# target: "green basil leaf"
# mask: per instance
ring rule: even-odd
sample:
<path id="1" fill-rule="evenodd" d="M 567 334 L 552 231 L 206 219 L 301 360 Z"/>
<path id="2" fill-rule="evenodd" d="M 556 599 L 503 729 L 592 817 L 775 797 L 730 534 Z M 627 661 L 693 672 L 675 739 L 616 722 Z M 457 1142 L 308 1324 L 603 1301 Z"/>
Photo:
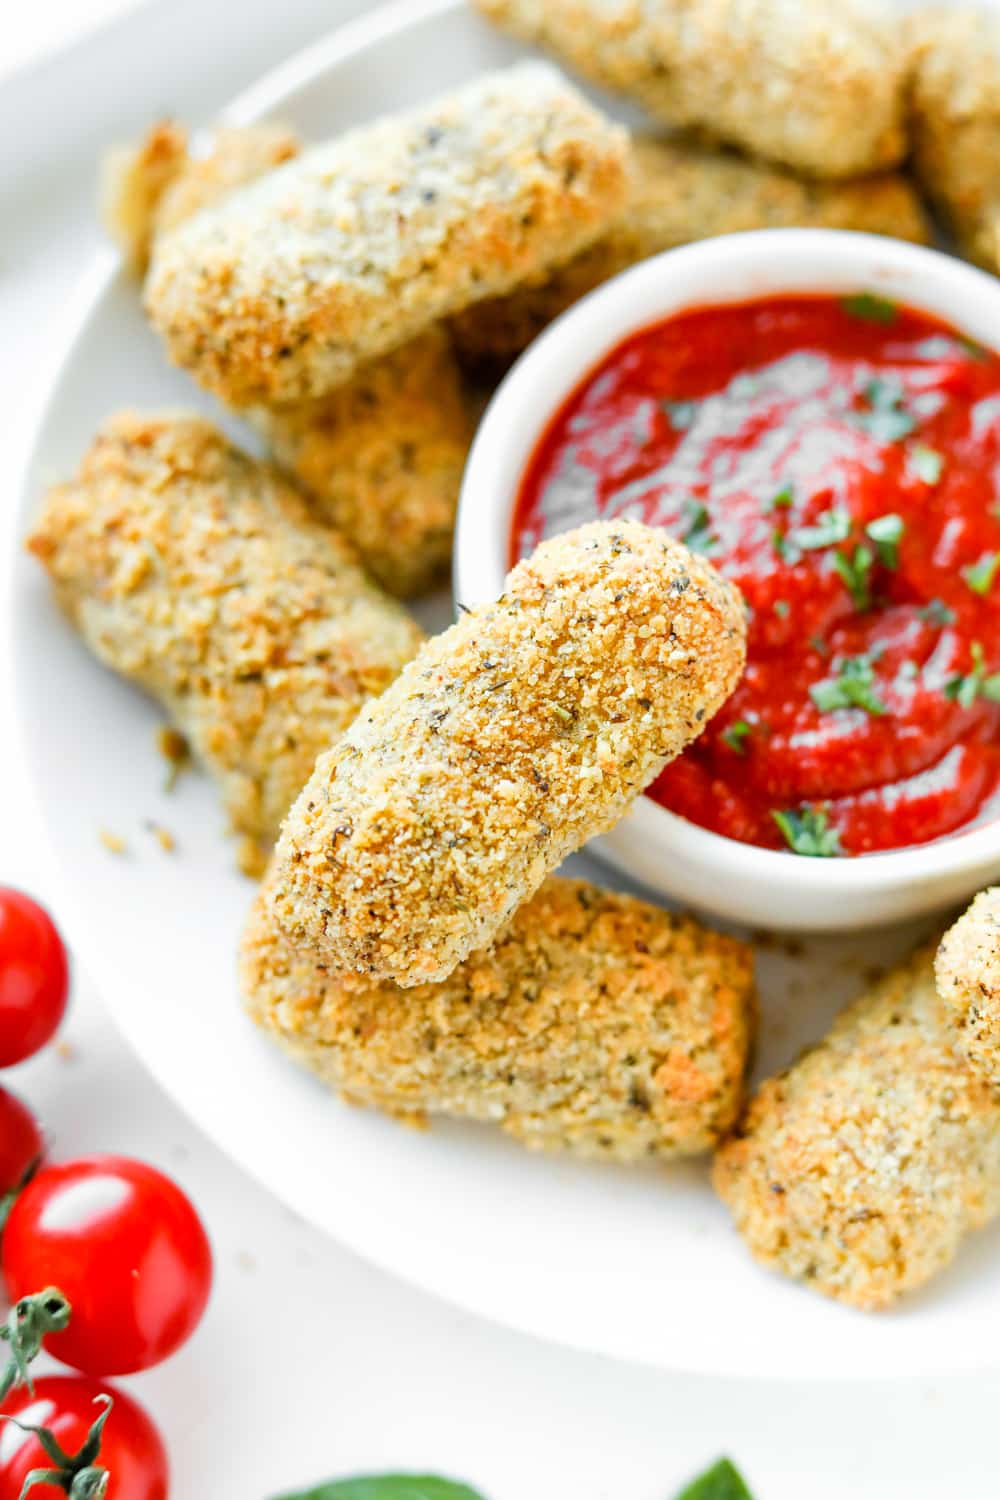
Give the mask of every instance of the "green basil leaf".
<path id="1" fill-rule="evenodd" d="M 883 565 L 894 570 L 898 565 L 898 544 L 905 530 L 905 524 L 901 515 L 890 513 L 874 519 L 865 528 L 867 536 L 875 542 L 879 558 Z"/>
<path id="2" fill-rule="evenodd" d="M 790 535 L 792 541 L 799 547 L 806 550 L 813 550 L 830 546 L 847 539 L 850 534 L 852 522 L 851 515 L 844 507 L 836 506 L 820 514 L 814 525 L 796 528 Z"/>
<path id="3" fill-rule="evenodd" d="M 885 324 L 893 322 L 897 315 L 896 305 L 890 300 L 869 292 L 864 292 L 841 298 L 841 307 L 851 316 L 865 320 Z"/>
<path id="4" fill-rule="evenodd" d="M 853 556 L 838 552 L 833 557 L 833 565 L 850 593 L 856 608 L 862 613 L 871 606 L 870 574 L 874 558 L 870 548 L 863 544 L 855 548 Z"/>
<path id="5" fill-rule="evenodd" d="M 711 531 L 711 522 L 709 513 L 704 504 L 691 500 L 684 502 L 683 511 L 686 528 L 681 537 L 682 542 L 693 551 L 705 554 L 710 553 L 717 545 L 717 539 Z"/>
<path id="6" fill-rule="evenodd" d="M 481 1493 L 462 1483 L 435 1476 L 396 1473 L 356 1477 L 326 1482 L 303 1491 L 289 1492 L 275 1500 L 485 1500 Z"/>
<path id="7" fill-rule="evenodd" d="M 790 849 L 798 855 L 813 857 L 834 857 L 843 854 L 837 830 L 829 825 L 828 817 L 825 809 L 806 806 L 798 809 L 773 810 L 771 815 L 784 837 Z"/>
<path id="8" fill-rule="evenodd" d="M 888 443 L 897 441 L 909 435 L 917 425 L 916 418 L 904 405 L 906 392 L 901 382 L 896 377 L 875 377 L 867 383 L 862 393 L 868 408 L 853 412 L 853 419 L 879 443 Z"/>
<path id="9" fill-rule="evenodd" d="M 681 1491 L 675 1500 L 753 1500 L 752 1494 L 739 1472 L 728 1459 L 721 1459 Z"/>
<path id="10" fill-rule="evenodd" d="M 944 459 L 941 453 L 923 444 L 915 443 L 907 451 L 907 463 L 912 472 L 925 483 L 930 486 L 938 485 L 944 469 Z"/>
<path id="11" fill-rule="evenodd" d="M 983 596 L 989 593 L 1000 564 L 1000 553 L 985 553 L 977 563 L 961 569 L 961 576 L 969 588 L 974 592 Z"/>
<path id="12" fill-rule="evenodd" d="M 925 621 L 941 627 L 955 623 L 956 617 L 955 611 L 937 598 L 931 600 L 924 606 L 918 609 L 917 614 Z"/>
<path id="13" fill-rule="evenodd" d="M 870 656 L 845 657 L 840 664 L 835 676 L 813 684 L 809 691 L 816 706 L 823 712 L 852 708 L 862 709 L 875 716 L 885 715 L 888 711 L 886 705 L 877 696 L 874 690 L 875 677 Z"/>
<path id="14" fill-rule="evenodd" d="M 779 509 L 786 509 L 792 507 L 794 498 L 792 489 L 790 485 L 786 485 L 767 500 L 764 504 L 763 508 L 765 512 L 769 513 Z"/>
<path id="15" fill-rule="evenodd" d="M 740 719 L 735 721 L 722 732 L 720 737 L 734 752 L 741 755 L 745 753 L 744 741 L 752 732 L 752 726 L 745 720 Z"/>

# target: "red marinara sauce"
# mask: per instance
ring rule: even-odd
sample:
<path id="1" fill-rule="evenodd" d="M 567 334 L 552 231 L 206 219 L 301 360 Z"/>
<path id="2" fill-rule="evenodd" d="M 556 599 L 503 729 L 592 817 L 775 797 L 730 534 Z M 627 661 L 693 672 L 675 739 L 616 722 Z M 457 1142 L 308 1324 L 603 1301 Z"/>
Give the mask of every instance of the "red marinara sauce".
<path id="1" fill-rule="evenodd" d="M 809 854 L 854 855 L 924 843 L 963 827 L 985 811 L 1000 782 L 1000 359 L 926 314 L 862 293 L 852 297 L 794 296 L 695 310 L 654 325 L 620 344 L 580 385 L 551 421 L 526 470 L 514 515 L 513 557 L 527 554 L 543 537 L 591 519 L 627 515 L 664 528 L 702 553 L 741 587 L 749 608 L 749 665 L 733 696 L 691 748 L 660 775 L 648 795 L 697 824 L 737 840 Z"/>

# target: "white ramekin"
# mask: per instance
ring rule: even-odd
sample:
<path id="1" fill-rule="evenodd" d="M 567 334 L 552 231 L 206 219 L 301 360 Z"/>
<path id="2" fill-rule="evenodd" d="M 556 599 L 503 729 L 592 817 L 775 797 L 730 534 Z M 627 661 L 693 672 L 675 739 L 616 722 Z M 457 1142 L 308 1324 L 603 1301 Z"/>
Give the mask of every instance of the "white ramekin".
<path id="1" fill-rule="evenodd" d="M 848 293 L 869 290 L 935 314 L 982 344 L 1000 349 L 1000 281 L 942 253 L 880 237 L 835 231 L 790 229 L 752 232 L 703 241 L 645 261 L 593 292 L 552 324 L 518 361 L 495 394 L 474 443 L 462 487 L 455 552 L 456 600 L 470 606 L 499 596 L 507 568 L 512 510 L 524 466 L 552 413 L 604 356 L 629 334 L 684 309 L 787 292 Z M 847 930 L 902 919 L 956 902 L 1000 875 L 1000 822 L 987 822 L 933 843 L 904 850 L 847 859 L 807 858 L 746 845 L 706 831 L 643 797 L 615 830 L 592 845 L 593 850 L 636 879 L 677 900 L 741 922 L 786 929 Z"/>

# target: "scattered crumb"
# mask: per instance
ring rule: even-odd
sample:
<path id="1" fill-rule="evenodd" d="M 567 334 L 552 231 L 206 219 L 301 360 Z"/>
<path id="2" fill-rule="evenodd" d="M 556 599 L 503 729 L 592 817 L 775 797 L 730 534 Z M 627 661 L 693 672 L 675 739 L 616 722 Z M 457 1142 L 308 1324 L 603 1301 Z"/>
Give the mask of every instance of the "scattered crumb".
<path id="1" fill-rule="evenodd" d="M 157 732 L 157 746 L 162 756 L 167 760 L 169 767 L 165 790 L 169 792 L 173 790 L 181 773 L 190 766 L 190 751 L 188 743 L 184 736 L 172 726 L 164 725 Z"/>
<path id="2" fill-rule="evenodd" d="M 147 820 L 144 826 L 156 839 L 163 851 L 169 853 L 173 852 L 177 846 L 175 838 L 169 830 L 152 820 Z"/>
<path id="3" fill-rule="evenodd" d="M 267 857 L 256 840 L 247 834 L 239 840 L 236 852 L 236 860 L 237 866 L 241 873 L 252 879 L 260 879 L 264 874 L 267 864 Z"/>
<path id="4" fill-rule="evenodd" d="M 103 846 L 111 853 L 117 856 L 121 856 L 127 854 L 127 845 L 125 840 L 120 836 L 102 827 L 99 831 L 99 839 Z"/>
<path id="5" fill-rule="evenodd" d="M 54 1045 L 54 1050 L 57 1057 L 63 1062 L 70 1063 L 75 1061 L 77 1057 L 77 1049 L 69 1040 L 60 1038 Z"/>

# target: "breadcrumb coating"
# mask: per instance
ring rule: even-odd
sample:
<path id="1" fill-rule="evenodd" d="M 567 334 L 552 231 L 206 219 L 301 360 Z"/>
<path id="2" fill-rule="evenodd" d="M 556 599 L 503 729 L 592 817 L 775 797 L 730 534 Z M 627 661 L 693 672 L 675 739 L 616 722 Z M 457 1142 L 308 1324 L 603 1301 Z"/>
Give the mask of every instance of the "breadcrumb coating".
<path id="1" fill-rule="evenodd" d="M 900 162 L 906 150 L 902 108 L 906 57 L 891 11 L 857 0 L 621 0 L 473 0 L 479 10 L 509 33 L 542 46 L 598 84 L 633 97 L 663 124 L 696 129 L 707 136 L 817 177 L 843 177 L 877 171 Z"/>
<path id="2" fill-rule="evenodd" d="M 101 215 L 107 231 L 120 247 L 130 268 L 139 274 L 145 272 L 154 238 L 174 227 L 203 208 L 297 155 L 302 148 L 296 133 L 284 125 L 264 123 L 242 127 L 218 127 L 205 148 L 196 154 L 190 148 L 187 130 L 170 120 L 156 123 L 136 146 L 113 148 L 101 165 Z"/>
<path id="3" fill-rule="evenodd" d="M 333 974 L 312 952 L 291 947 L 275 925 L 263 894 L 254 905 L 241 950 L 241 982 L 249 1014 L 288 1052 L 352 1103 L 370 1105 L 415 1124 L 437 1114 L 495 1123 L 530 1148 L 626 1162 L 687 1156 L 710 1149 L 731 1124 L 738 1111 L 755 1022 L 752 951 L 747 945 L 645 903 L 580 881 L 551 878 L 514 916 L 490 949 L 470 955 L 445 981 L 406 989 Z"/>
<path id="4" fill-rule="evenodd" d="M 351 377 L 358 365 L 401 346 L 432 323 L 481 297 L 502 293 L 539 268 L 571 255 L 604 232 L 625 203 L 628 174 L 627 133 L 596 110 L 551 67 L 526 62 L 486 77 L 414 111 L 357 128 L 223 199 L 157 240 L 146 288 L 147 307 L 174 360 L 232 405 L 277 404 L 323 394 Z"/>
<path id="5" fill-rule="evenodd" d="M 951 8 L 916 12 L 908 21 L 912 61 L 910 106 L 913 165 L 923 189 L 952 229 L 964 254 L 990 270 L 1000 269 L 1000 19 L 975 9 Z"/>
<path id="6" fill-rule="evenodd" d="M 405 599 L 423 593 L 448 574 L 460 484 L 475 427 L 450 342 L 441 327 L 434 327 L 395 352 L 360 368 L 349 383 L 314 401 L 276 408 L 255 407 L 248 413 L 278 461 L 305 490 L 315 516 L 339 528 L 354 544 L 367 571 L 391 594 Z"/>
<path id="7" fill-rule="evenodd" d="M 547 541 L 511 571 L 499 601 L 464 613 L 455 625 L 429 642 L 386 693 L 359 716 L 342 742 L 321 758 L 283 826 L 270 898 L 276 920 L 293 943 L 315 946 L 335 968 L 407 985 L 443 979 L 473 950 L 485 945 L 567 854 L 615 824 L 646 784 L 699 733 L 736 684 L 745 660 L 745 617 L 737 590 L 680 543 L 635 521 L 595 522 Z"/>
<path id="8" fill-rule="evenodd" d="M 763 1084 L 734 1135 L 717 1154 L 713 1180 L 756 1260 L 823 1293 L 864 1310 L 883 1309 L 950 1263 L 965 1236 L 1000 1212 L 1000 1100 L 953 1048 L 954 1026 L 935 987 L 932 944 L 894 971 L 842 1014 L 826 1038 L 785 1073 Z"/>
<path id="9" fill-rule="evenodd" d="M 1000 887 L 993 887 L 980 892 L 966 911 L 944 935 L 936 955 L 935 968 L 938 990 L 957 1028 L 957 1046 L 970 1064 L 994 1087 L 1000 1085 Z"/>
<path id="10" fill-rule="evenodd" d="M 809 182 L 768 166 L 682 140 L 666 141 L 639 137 L 634 143 L 635 172 L 627 210 L 608 235 L 561 267 L 503 297 L 478 302 L 452 319 L 451 328 L 456 350 L 463 361 L 473 367 L 509 364 L 553 318 L 603 281 L 643 259 L 676 246 L 722 234 L 772 227 L 820 227 L 866 231 L 922 243 L 931 241 L 930 224 L 914 187 L 902 174 L 894 173 L 842 182 Z"/>
<path id="11" fill-rule="evenodd" d="M 216 777 L 234 829 L 262 840 L 272 840 L 289 805 L 311 773 L 316 756 L 341 734 L 366 700 L 383 690 L 420 645 L 421 633 L 399 606 L 366 580 L 347 545 L 331 530 L 311 522 L 301 498 L 269 467 L 240 454 L 211 424 L 194 415 L 121 413 L 101 427 L 74 480 L 51 489 L 28 545 L 47 570 L 59 603 L 97 658 L 159 699 L 199 760 Z"/>

